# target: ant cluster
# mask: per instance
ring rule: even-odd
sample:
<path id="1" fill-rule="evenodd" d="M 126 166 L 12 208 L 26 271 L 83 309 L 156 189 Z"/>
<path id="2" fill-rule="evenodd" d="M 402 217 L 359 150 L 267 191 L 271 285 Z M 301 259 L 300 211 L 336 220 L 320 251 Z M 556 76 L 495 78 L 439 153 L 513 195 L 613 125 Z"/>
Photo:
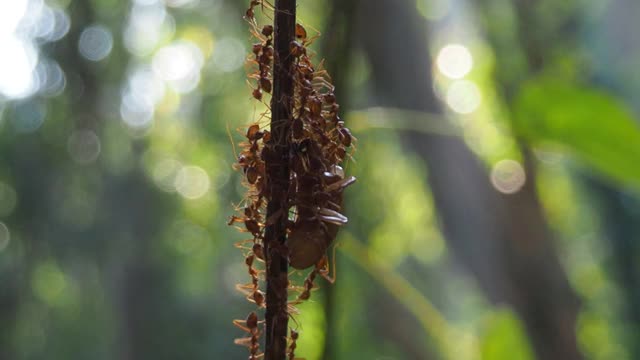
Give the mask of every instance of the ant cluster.
<path id="1" fill-rule="evenodd" d="M 350 155 L 346 149 L 352 147 L 355 139 L 338 115 L 339 107 L 329 75 L 321 66 L 315 67 L 311 61 L 312 55 L 309 46 L 317 36 L 310 39 L 303 25 L 295 24 L 295 40 L 291 41 L 289 51 L 294 63 L 289 72 L 294 84 L 291 113 L 286 140 L 289 154 L 288 158 L 289 178 L 286 206 L 278 215 L 287 214 L 287 238 L 283 246 L 278 250 L 292 268 L 302 270 L 313 267 L 301 286 L 289 284 L 288 289 L 299 294 L 288 305 L 288 314 L 298 313 L 295 306 L 310 298 L 315 279 L 319 275 L 332 283 L 336 280 L 330 276 L 327 252 L 337 234 L 339 227 L 347 222 L 347 217 L 341 213 L 343 204 L 343 190 L 356 181 L 353 176 L 346 176 L 341 165 Z M 270 110 L 266 111 L 259 120 L 248 126 L 235 167 L 243 172 L 247 194 L 242 204 L 238 207 L 239 215 L 232 216 L 229 225 L 240 223 L 239 230 L 251 234 L 251 238 L 240 242 L 236 245 L 245 251 L 245 262 L 251 279 L 250 283 L 236 286 L 249 300 L 260 308 L 266 308 L 266 294 L 260 290 L 260 283 L 264 280 L 265 266 L 256 267 L 258 262 L 269 265 L 265 255 L 265 228 L 276 220 L 267 218 L 266 207 L 271 198 L 268 174 L 266 170 L 273 144 L 271 133 L 260 123 L 260 119 L 269 119 Z M 248 75 L 253 87 L 252 97 L 263 103 L 263 95 L 272 93 L 274 58 L 274 29 L 272 25 L 259 26 L 255 17 L 255 9 L 260 5 L 263 9 L 274 10 L 265 0 L 252 0 L 244 16 L 250 25 L 251 34 L 257 40 L 247 62 L 256 70 Z M 250 359 L 260 359 L 259 338 L 262 333 L 257 314 L 253 311 L 247 319 L 233 321 L 236 326 L 248 333 L 248 337 L 237 339 L 236 344 L 247 346 L 250 351 Z M 287 358 L 293 359 L 298 333 L 291 328 Z"/>

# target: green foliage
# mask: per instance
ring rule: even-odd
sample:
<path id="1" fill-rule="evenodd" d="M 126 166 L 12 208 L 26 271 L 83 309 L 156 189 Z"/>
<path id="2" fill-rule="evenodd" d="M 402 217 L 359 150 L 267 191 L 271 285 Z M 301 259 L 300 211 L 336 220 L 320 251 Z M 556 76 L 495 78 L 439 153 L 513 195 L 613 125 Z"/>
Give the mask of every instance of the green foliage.
<path id="1" fill-rule="evenodd" d="M 532 360 L 535 358 L 527 340 L 522 324 L 512 311 L 505 309 L 494 311 L 486 320 L 483 338 L 481 340 L 481 351 L 483 360 L 500 360 L 504 359 L 517 360 Z"/>
<path id="2" fill-rule="evenodd" d="M 591 166 L 596 170 L 625 185 L 640 188 L 640 167 L 634 166 L 640 162 L 640 128 L 627 108 L 618 100 L 604 91 L 547 76 L 540 76 L 525 83 L 515 102 L 514 109 L 514 129 L 518 135 L 535 144 L 547 143 L 551 142 L 562 146 Z"/>

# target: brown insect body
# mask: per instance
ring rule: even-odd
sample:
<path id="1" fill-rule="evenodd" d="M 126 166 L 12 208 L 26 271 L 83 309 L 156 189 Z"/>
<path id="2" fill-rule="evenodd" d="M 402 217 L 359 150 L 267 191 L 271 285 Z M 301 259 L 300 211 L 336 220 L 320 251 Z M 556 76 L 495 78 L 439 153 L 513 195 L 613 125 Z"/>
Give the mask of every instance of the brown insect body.
<path id="1" fill-rule="evenodd" d="M 339 227 L 349 221 L 341 212 L 343 192 L 345 188 L 355 182 L 355 177 L 351 176 L 344 180 L 344 171 L 339 165 L 334 165 L 331 172 L 323 172 L 322 177 L 318 179 L 321 184 L 316 184 L 314 177 L 305 181 L 300 181 L 300 193 L 306 196 L 301 200 L 309 202 L 298 206 L 297 218 L 289 235 L 286 243 L 289 250 L 289 257 L 290 265 L 297 269 L 305 269 L 314 265 L 324 257 L 328 248 L 336 237 Z M 317 185 L 321 185 L 321 189 L 314 191 Z"/>
<path id="2" fill-rule="evenodd" d="M 292 267 L 296 269 L 301 270 L 308 268 L 316 264 L 325 254 L 332 240 L 331 236 L 328 231 L 323 228 L 317 221 L 301 221 L 296 223 L 288 238 L 286 243 L 289 251 L 289 262 Z"/>

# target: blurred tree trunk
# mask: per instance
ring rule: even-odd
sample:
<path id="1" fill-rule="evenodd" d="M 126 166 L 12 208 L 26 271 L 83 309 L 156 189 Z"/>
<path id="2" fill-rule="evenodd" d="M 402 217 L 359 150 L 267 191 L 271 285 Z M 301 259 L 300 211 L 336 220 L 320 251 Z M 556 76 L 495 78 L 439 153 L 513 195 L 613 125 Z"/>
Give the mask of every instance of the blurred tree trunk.
<path id="1" fill-rule="evenodd" d="M 611 248 L 611 257 L 604 260 L 606 264 L 610 264 L 614 278 L 618 283 L 624 296 L 624 303 L 620 325 L 625 329 L 625 337 L 622 341 L 628 348 L 632 358 L 636 359 L 640 358 L 640 270 L 636 259 L 640 253 L 640 204 L 637 197 L 622 192 L 604 181 L 588 176 L 583 176 L 584 182 L 597 204 L 597 208 L 602 220 L 602 229 L 607 246 Z"/>
<path id="2" fill-rule="evenodd" d="M 444 233 L 451 248 L 460 261 L 472 271 L 481 287 L 493 302 L 511 304 L 523 320 L 538 358 L 546 360 L 562 360 L 581 359 L 575 336 L 575 323 L 578 310 L 578 302 L 559 263 L 553 247 L 553 238 L 548 228 L 536 194 L 534 169 L 530 157 L 526 156 L 527 184 L 515 195 L 505 195 L 497 193 L 491 185 L 485 169 L 459 138 L 405 132 L 403 136 L 408 145 L 426 162 L 428 177 Z M 439 114 L 440 106 L 432 91 L 431 67 L 426 32 L 426 22 L 417 15 L 414 2 L 407 0 L 372 0 L 361 3 L 357 10 L 357 33 L 372 67 L 373 80 L 380 105 Z"/>
<path id="3" fill-rule="evenodd" d="M 611 248 L 611 257 L 605 258 L 604 262 L 611 266 L 613 275 L 621 288 L 625 301 L 621 320 L 619 325 L 625 329 L 624 343 L 628 348 L 632 359 L 640 359 L 640 267 L 637 260 L 640 249 L 640 197 L 601 179 L 587 175 L 583 177 L 589 193 L 593 196 L 597 204 L 597 209 L 602 218 L 602 230 L 606 246 Z M 588 52 L 594 65 L 594 81 L 597 86 L 606 88 L 619 95 L 634 109 L 636 116 L 640 109 L 640 82 L 635 78 L 629 78 L 629 74 L 633 74 L 640 63 L 638 52 L 640 48 L 640 38 L 628 28 L 637 21 L 637 16 L 640 12 L 640 3 L 634 0 L 612 0 L 595 25 L 591 23 L 586 41 L 589 46 Z M 595 2 L 591 7 L 598 7 Z"/>
<path id="4" fill-rule="evenodd" d="M 104 254 L 97 257 L 105 262 L 99 264 L 109 300 L 117 317 L 109 355 L 123 360 L 155 358 L 159 359 L 172 357 L 163 349 L 172 349 L 176 347 L 159 339 L 166 332 L 157 330 L 166 328 L 167 324 L 160 323 L 167 311 L 164 290 L 167 280 L 162 268 L 151 260 L 154 239 L 158 238 L 170 211 L 165 207 L 164 195 L 148 182 L 144 173 L 138 167 L 121 175 L 114 175 L 100 168 L 104 189 L 97 205 L 101 215 L 91 230 L 97 232 L 93 251 Z M 98 108 L 101 98 L 101 83 L 110 83 L 100 72 L 100 64 L 92 63 L 81 56 L 78 50 L 78 43 L 83 30 L 95 23 L 98 17 L 90 2 L 75 2 L 69 7 L 72 26 L 68 35 L 63 39 L 54 55 L 68 76 L 79 79 L 78 89 L 71 89 L 70 112 L 73 119 L 73 129 L 94 131 L 100 137 L 104 119 Z M 115 47 L 110 55 L 110 61 L 127 62 L 129 57 L 120 57 L 123 47 Z M 143 144 L 135 144 L 132 156 L 138 159 L 143 149 Z M 95 165 L 84 165 L 90 168 Z"/>

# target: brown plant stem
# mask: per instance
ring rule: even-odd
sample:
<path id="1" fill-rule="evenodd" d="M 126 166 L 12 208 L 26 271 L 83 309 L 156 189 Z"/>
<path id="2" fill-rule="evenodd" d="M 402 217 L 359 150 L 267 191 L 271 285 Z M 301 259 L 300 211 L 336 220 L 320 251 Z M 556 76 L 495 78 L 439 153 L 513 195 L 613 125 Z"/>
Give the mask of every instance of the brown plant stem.
<path id="1" fill-rule="evenodd" d="M 292 114 L 294 87 L 292 72 L 293 58 L 290 54 L 289 47 L 295 36 L 296 0 L 277 0 L 275 4 L 274 33 L 274 43 L 275 49 L 273 79 L 273 91 L 271 103 L 271 139 L 266 145 L 265 160 L 269 198 L 267 209 L 267 223 L 265 231 L 267 296 L 265 360 L 282 360 L 286 359 L 288 320 L 287 304 L 288 262 L 285 250 L 286 226 L 288 211 L 288 192 L 290 179 L 289 160 L 290 145 L 288 137 Z"/>

